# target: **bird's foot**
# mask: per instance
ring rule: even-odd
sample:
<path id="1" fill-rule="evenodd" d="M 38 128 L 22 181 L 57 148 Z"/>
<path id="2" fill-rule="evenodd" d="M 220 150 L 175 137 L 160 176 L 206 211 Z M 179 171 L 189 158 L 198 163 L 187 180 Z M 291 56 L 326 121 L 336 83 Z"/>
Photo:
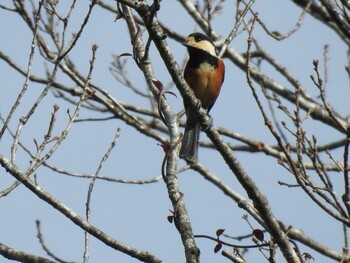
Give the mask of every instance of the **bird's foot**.
<path id="1" fill-rule="evenodd" d="M 201 101 L 199 100 L 197 100 L 197 104 L 196 104 L 195 109 L 197 112 L 200 108 L 201 110 L 202 104 L 201 106 Z"/>
<path id="2" fill-rule="evenodd" d="M 213 118 L 208 114 L 209 121 L 203 124 L 201 128 L 201 130 L 205 132 L 213 126 Z"/>

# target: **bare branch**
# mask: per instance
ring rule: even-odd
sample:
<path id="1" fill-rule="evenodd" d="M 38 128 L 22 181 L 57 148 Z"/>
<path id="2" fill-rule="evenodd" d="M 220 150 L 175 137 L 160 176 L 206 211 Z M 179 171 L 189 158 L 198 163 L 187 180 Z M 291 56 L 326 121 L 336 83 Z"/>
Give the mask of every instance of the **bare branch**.
<path id="1" fill-rule="evenodd" d="M 4 243 L 0 243 L 0 254 L 6 258 L 10 260 L 14 260 L 22 262 L 42 263 L 54 263 L 54 261 L 49 260 L 45 258 L 29 254 L 22 251 L 16 250 L 3 244 Z"/>
<path id="2" fill-rule="evenodd" d="M 75 224 L 95 237 L 104 243 L 108 246 L 131 256 L 142 261 L 149 262 L 161 262 L 161 260 L 151 254 L 147 252 L 136 249 L 128 245 L 122 243 L 114 239 L 99 229 L 89 223 L 83 219 L 65 205 L 55 198 L 48 193 L 43 190 L 30 180 L 28 178 L 24 173 L 19 170 L 5 158 L 0 153 L 0 163 L 2 167 L 14 177 L 18 180 L 29 190 L 42 200 L 50 205 L 55 209 L 64 215 L 69 219 Z"/>

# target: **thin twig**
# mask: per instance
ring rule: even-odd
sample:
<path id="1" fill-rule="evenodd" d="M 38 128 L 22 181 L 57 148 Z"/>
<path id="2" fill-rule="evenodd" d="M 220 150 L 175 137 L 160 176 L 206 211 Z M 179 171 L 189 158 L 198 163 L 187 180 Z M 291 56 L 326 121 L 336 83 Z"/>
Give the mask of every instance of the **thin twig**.
<path id="1" fill-rule="evenodd" d="M 251 7 L 255 0 L 250 0 L 246 6 L 241 14 L 240 18 L 239 18 L 234 27 L 228 36 L 225 40 L 225 41 L 219 52 L 218 56 L 221 57 L 223 56 L 228 46 L 232 41 L 235 36 L 237 31 L 243 20 L 245 16 Z"/>
<path id="2" fill-rule="evenodd" d="M 324 106 L 328 113 L 330 117 L 338 127 L 342 129 L 343 132 L 346 132 L 347 130 L 346 128 L 336 116 L 334 113 L 334 111 L 330 105 L 325 95 L 325 91 L 323 85 L 323 80 L 322 80 L 319 72 L 318 65 L 319 64 L 318 60 L 313 60 L 314 71 L 315 71 L 317 79 L 314 78 L 313 75 L 310 75 L 310 77 L 313 82 L 320 92 L 320 96 L 322 100 Z"/>
<path id="3" fill-rule="evenodd" d="M 104 163 L 105 163 L 112 151 L 116 144 L 116 140 L 119 138 L 120 134 L 120 129 L 118 128 L 113 139 L 111 144 L 109 148 L 101 160 L 99 166 L 96 171 L 95 174 L 89 185 L 86 204 L 86 209 L 85 213 L 87 222 L 90 222 L 90 218 L 91 210 L 90 206 L 92 193 L 98 174 L 99 175 Z M 89 248 L 88 246 L 89 242 L 89 233 L 85 230 L 84 237 L 85 242 L 84 250 L 84 254 L 83 259 L 85 263 L 89 262 L 89 256 L 88 252 Z"/>
<path id="4" fill-rule="evenodd" d="M 304 8 L 297 21 L 294 27 L 288 32 L 284 34 L 280 34 L 279 32 L 275 31 L 270 31 L 267 26 L 263 23 L 261 19 L 257 18 L 257 20 L 258 22 L 267 34 L 277 40 L 283 40 L 289 37 L 297 31 L 301 26 L 305 16 L 308 11 L 309 13 L 309 9 L 312 4 L 315 1 L 313 0 L 309 0 L 309 1 Z"/>
<path id="5" fill-rule="evenodd" d="M 37 236 L 37 237 L 42 248 L 46 253 L 46 254 L 52 258 L 56 261 L 62 263 L 73 263 L 75 262 L 71 262 L 65 261 L 59 258 L 54 254 L 52 253 L 45 243 L 43 235 L 41 229 L 41 224 L 39 220 L 36 220 Z"/>
<path id="6" fill-rule="evenodd" d="M 94 67 L 94 65 L 96 58 L 96 52 L 98 47 L 95 43 L 92 47 L 92 57 L 90 61 L 90 65 L 88 74 L 86 79 L 86 83 L 84 89 L 85 90 L 90 86 L 91 78 Z M 95 176 L 91 181 L 89 185 L 88 194 L 87 193 L 86 209 L 85 214 L 86 218 L 85 218 L 87 222 L 90 222 L 90 204 L 92 191 L 96 180 Z M 84 233 L 84 246 L 83 261 L 84 263 L 88 263 L 89 261 L 89 248 L 88 244 L 89 238 L 89 234 L 86 230 Z M 103 157 L 97 170 L 95 174 L 98 175 L 101 169 L 104 162 L 108 157 L 110 151 L 108 150 L 104 157 Z M 113 141 L 111 148 L 113 148 L 117 137 L 117 135 Z M 119 132 L 116 133 L 119 134 Z"/>
<path id="7" fill-rule="evenodd" d="M 218 243 L 229 247 L 238 248 L 251 248 L 266 247 L 270 245 L 267 243 L 260 244 L 254 245 L 238 245 L 230 243 L 223 241 L 217 237 L 213 237 L 208 235 L 194 235 L 195 238 L 205 238 L 214 241 L 218 242 Z"/>
<path id="8" fill-rule="evenodd" d="M 22 89 L 10 111 L 0 132 L 0 141 L 15 111 L 20 104 L 24 94 L 25 94 L 29 85 L 29 78 L 31 73 L 33 60 L 34 58 L 35 50 L 37 42 L 37 35 L 38 25 L 40 18 L 41 9 L 44 2 L 44 0 L 40 0 L 37 12 L 35 12 L 35 16 L 33 36 L 30 53 L 29 55 L 28 64 L 26 72 L 26 77 Z M 20 129 L 21 131 L 22 119 L 18 128 L 16 133 L 17 133 L 14 140 L 11 151 L 11 160 L 14 164 L 15 163 L 16 157 L 16 148 L 19 137 Z"/>

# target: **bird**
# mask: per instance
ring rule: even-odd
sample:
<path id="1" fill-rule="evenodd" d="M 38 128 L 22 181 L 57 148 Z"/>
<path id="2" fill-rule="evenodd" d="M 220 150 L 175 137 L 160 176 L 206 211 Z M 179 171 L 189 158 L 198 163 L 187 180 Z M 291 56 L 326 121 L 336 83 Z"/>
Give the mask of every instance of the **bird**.
<path id="1" fill-rule="evenodd" d="M 188 85 L 193 91 L 195 96 L 200 102 L 202 107 L 209 113 L 218 98 L 225 76 L 225 66 L 223 60 L 217 55 L 214 43 L 205 35 L 196 31 L 188 36 L 183 44 L 187 49 L 189 54 L 189 58 L 185 67 L 184 74 L 184 78 Z M 184 106 L 187 118 L 179 156 L 189 162 L 196 162 L 198 159 L 198 143 L 200 131 L 200 126 L 193 112 L 184 99 Z"/>

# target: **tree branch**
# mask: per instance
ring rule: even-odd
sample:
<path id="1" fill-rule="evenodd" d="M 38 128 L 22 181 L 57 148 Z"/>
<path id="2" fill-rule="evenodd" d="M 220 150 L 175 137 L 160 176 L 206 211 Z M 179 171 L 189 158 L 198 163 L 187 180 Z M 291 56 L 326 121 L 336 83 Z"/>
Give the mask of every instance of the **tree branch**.
<path id="1" fill-rule="evenodd" d="M 34 183 L 22 172 L 8 160 L 4 156 L 0 154 L 0 162 L 1 166 L 5 168 L 5 170 L 18 180 L 27 188 L 32 192 L 38 197 L 50 205 L 56 210 L 63 214 L 75 224 L 79 227 L 86 231 L 96 238 L 104 243 L 108 246 L 126 254 L 143 262 L 151 262 L 158 263 L 162 261 L 155 256 L 145 251 L 139 250 L 128 245 L 122 243 L 114 239 L 103 232 L 99 229 L 84 220 L 78 215 L 65 205 L 43 190 L 39 186 Z"/>

